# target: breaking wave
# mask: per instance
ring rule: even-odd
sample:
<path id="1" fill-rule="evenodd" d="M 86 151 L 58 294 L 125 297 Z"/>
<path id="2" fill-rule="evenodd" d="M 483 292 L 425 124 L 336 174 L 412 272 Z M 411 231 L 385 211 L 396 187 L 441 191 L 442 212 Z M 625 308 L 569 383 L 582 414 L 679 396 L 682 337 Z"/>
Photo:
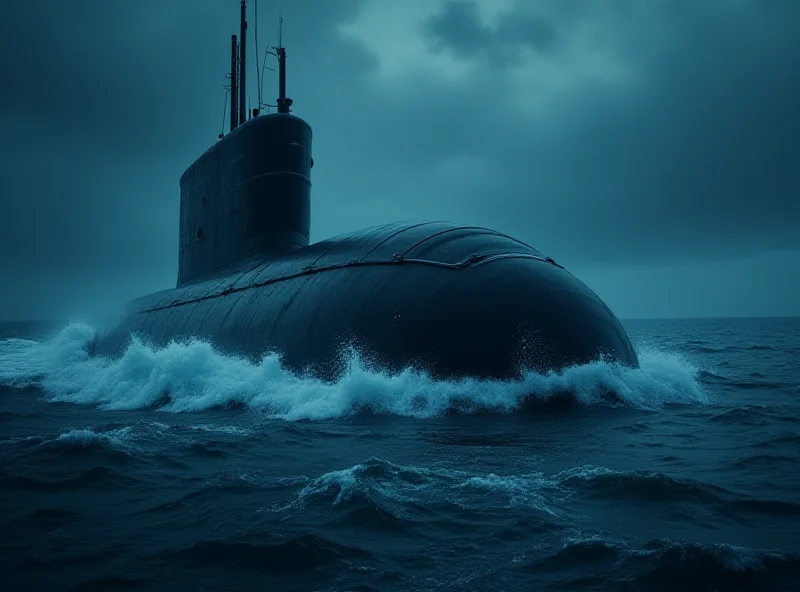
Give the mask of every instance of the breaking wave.
<path id="1" fill-rule="evenodd" d="M 493 381 L 466 378 L 454 381 L 433 380 L 426 373 L 410 369 L 395 375 L 369 369 L 355 352 L 350 356 L 346 373 L 335 383 L 299 376 L 283 368 L 278 354 L 265 355 L 258 364 L 242 358 L 220 354 L 203 341 L 174 342 L 163 348 L 154 348 L 134 338 L 120 358 L 91 357 L 87 349 L 95 334 L 93 327 L 74 322 L 46 341 L 11 339 L 0 342 L 0 386 L 42 389 L 50 401 L 89 405 L 109 410 L 157 409 L 167 412 L 193 412 L 222 407 L 243 407 L 287 420 L 322 420 L 362 413 L 431 417 L 447 413 L 510 412 L 540 404 L 560 402 L 577 405 L 623 405 L 643 409 L 657 409 L 670 404 L 699 404 L 710 402 L 699 381 L 699 370 L 677 354 L 650 349 L 639 350 L 639 370 L 601 361 L 544 374 L 530 373 L 518 381 Z"/>

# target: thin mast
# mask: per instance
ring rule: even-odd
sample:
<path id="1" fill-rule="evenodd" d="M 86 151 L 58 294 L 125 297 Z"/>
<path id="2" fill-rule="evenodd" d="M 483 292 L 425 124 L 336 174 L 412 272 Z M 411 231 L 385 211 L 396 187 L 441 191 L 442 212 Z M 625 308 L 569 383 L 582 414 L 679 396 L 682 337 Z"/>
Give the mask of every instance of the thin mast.
<path id="1" fill-rule="evenodd" d="M 232 34 L 231 41 L 231 68 L 230 109 L 230 131 L 232 131 L 238 126 L 237 85 L 237 36 Z"/>
<path id="2" fill-rule="evenodd" d="M 286 103 L 286 53 L 284 48 L 280 47 L 277 50 L 279 62 L 279 95 L 277 103 L 278 103 L 278 113 L 289 113 L 289 107 Z"/>
<path id="3" fill-rule="evenodd" d="M 247 50 L 246 37 L 247 24 L 246 19 L 246 0 L 241 0 L 240 42 L 239 47 L 239 124 L 241 124 L 247 121 L 246 88 L 246 52 Z"/>
<path id="4" fill-rule="evenodd" d="M 279 45 L 276 49 L 276 53 L 279 63 L 279 95 L 277 101 L 278 113 L 289 113 L 292 101 L 286 97 L 286 53 L 285 49 L 282 45 L 282 17 L 281 15 L 279 27 Z"/>

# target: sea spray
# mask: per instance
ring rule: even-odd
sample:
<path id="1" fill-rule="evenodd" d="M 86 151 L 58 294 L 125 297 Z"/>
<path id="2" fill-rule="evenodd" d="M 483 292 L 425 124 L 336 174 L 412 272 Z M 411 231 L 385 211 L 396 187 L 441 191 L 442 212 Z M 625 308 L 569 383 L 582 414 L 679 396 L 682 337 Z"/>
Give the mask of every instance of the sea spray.
<path id="1" fill-rule="evenodd" d="M 267 354 L 258 362 L 219 353 L 209 343 L 198 340 L 174 342 L 158 349 L 134 337 L 119 358 L 92 357 L 86 351 L 94 336 L 93 327 L 73 322 L 46 341 L 11 339 L 0 342 L 0 384 L 12 387 L 37 386 L 45 392 L 49 400 L 96 406 L 108 410 L 157 409 L 167 412 L 191 412 L 236 405 L 287 420 L 329 420 L 363 412 L 424 418 L 455 412 L 512 412 L 530 404 L 545 403 L 569 393 L 575 405 L 624 405 L 642 409 L 658 409 L 668 404 L 700 404 L 709 402 L 697 378 L 698 369 L 677 354 L 648 347 L 638 351 L 641 367 L 637 370 L 602 360 L 545 374 L 529 372 L 521 380 L 503 381 L 466 378 L 455 380 L 434 380 L 425 373 L 410 368 L 394 375 L 369 368 L 356 351 L 349 354 L 346 373 L 335 383 L 298 375 L 283 368 L 278 354 Z"/>

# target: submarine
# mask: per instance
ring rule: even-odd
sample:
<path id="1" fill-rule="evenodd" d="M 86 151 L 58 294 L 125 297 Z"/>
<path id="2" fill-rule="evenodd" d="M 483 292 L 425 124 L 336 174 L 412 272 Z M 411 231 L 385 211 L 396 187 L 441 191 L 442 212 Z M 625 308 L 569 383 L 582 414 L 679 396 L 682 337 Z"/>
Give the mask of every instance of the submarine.
<path id="1" fill-rule="evenodd" d="M 96 335 L 91 352 L 97 355 L 120 355 L 135 335 L 156 346 L 194 338 L 210 342 L 218 351 L 255 360 L 269 353 L 278 353 L 287 370 L 335 381 L 347 368 L 348 352 L 356 350 L 367 363 L 392 374 L 411 367 L 437 378 L 516 379 L 528 371 L 556 371 L 601 359 L 636 368 L 639 362 L 626 332 L 611 310 L 593 291 L 553 259 L 521 241 L 495 230 L 435 221 L 399 222 L 373 227 L 314 243 L 310 239 L 312 128 L 292 111 L 293 101 L 286 96 L 287 53 L 281 42 L 269 52 L 278 59 L 278 96 L 274 113 L 246 109 L 246 0 L 241 0 L 240 34 L 231 36 L 230 129 L 187 168 L 180 179 L 179 258 L 176 286 L 129 302 L 122 317 Z"/>

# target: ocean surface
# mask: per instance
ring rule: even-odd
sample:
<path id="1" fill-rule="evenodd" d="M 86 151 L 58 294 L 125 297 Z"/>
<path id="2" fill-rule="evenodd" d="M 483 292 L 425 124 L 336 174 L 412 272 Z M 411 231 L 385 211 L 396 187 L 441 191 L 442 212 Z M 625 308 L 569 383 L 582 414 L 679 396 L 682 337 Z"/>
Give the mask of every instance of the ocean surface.
<path id="1" fill-rule="evenodd" d="M 600 362 L 548 376 L 532 375 L 518 383 L 436 382 L 413 372 L 391 377 L 365 368 L 356 357 L 341 382 L 328 384 L 286 373 L 275 356 L 256 364 L 220 355 L 205 343 L 174 344 L 158 351 L 135 341 L 120 359 L 89 358 L 85 351 L 94 329 L 78 323 L 54 328 L 22 324 L 0 325 L 0 587 L 4 590 L 566 590 L 693 591 L 800 590 L 800 318 L 625 322 L 643 366 L 637 371 Z"/>

